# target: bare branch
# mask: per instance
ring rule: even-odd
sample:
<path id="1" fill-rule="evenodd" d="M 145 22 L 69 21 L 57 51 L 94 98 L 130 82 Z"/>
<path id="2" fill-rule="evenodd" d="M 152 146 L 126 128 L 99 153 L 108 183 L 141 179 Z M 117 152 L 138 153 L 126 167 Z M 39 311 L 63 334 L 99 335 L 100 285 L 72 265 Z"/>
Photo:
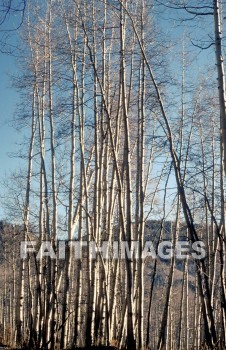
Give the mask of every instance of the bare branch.
<path id="1" fill-rule="evenodd" d="M 213 7 L 211 6 L 186 6 L 185 4 L 183 5 L 168 5 L 163 3 L 162 1 L 156 0 L 157 3 L 164 6 L 164 7 L 177 10 L 185 10 L 187 13 L 192 14 L 196 16 L 201 16 L 212 15 L 215 13 L 212 11 L 200 11 L 203 10 L 208 10 L 212 9 L 213 11 Z"/>
<path id="2" fill-rule="evenodd" d="M 210 48 L 210 47 L 214 46 L 214 42 L 213 42 L 206 46 L 203 46 L 196 44 L 191 40 L 192 45 L 202 50 L 205 50 Z"/>

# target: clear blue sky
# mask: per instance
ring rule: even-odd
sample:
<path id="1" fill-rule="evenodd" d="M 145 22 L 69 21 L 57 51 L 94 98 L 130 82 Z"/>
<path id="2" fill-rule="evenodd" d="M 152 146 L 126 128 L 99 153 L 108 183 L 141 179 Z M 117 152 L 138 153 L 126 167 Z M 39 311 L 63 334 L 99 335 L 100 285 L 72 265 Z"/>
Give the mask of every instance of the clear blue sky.
<path id="1" fill-rule="evenodd" d="M 0 139 L 1 143 L 0 156 L 0 196 L 4 191 L 4 186 L 1 184 L 5 177 L 12 171 L 18 167 L 19 161 L 18 159 L 12 158 L 8 155 L 11 153 L 15 153 L 17 151 L 18 147 L 16 143 L 19 141 L 20 137 L 13 127 L 11 121 L 16 110 L 16 106 L 18 99 L 18 95 L 14 89 L 10 85 L 10 74 L 16 71 L 16 66 L 14 58 L 4 54 L 0 53 Z M 5 199 L 0 198 L 0 220 L 4 215 L 2 207 L 3 203 L 1 202 Z"/>

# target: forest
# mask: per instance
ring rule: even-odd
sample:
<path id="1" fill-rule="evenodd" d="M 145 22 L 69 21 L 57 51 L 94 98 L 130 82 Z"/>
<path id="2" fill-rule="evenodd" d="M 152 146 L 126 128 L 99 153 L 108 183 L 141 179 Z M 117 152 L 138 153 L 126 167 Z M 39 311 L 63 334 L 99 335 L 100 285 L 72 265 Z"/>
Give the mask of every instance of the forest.
<path id="1" fill-rule="evenodd" d="M 23 138 L 14 157 L 20 159 L 21 166 L 1 180 L 1 205 L 7 216 L 0 223 L 0 348 L 46 350 L 70 349 L 157 350 L 226 349 L 226 214 L 225 197 L 226 155 L 226 103 L 224 61 L 225 42 L 223 33 L 225 17 L 225 0 L 2 0 L 0 7 L 0 54 L 15 56 L 17 71 L 11 77 L 11 87 L 19 96 L 14 116 L 9 116 L 9 122 Z M 16 37 L 10 39 L 11 31 Z"/>

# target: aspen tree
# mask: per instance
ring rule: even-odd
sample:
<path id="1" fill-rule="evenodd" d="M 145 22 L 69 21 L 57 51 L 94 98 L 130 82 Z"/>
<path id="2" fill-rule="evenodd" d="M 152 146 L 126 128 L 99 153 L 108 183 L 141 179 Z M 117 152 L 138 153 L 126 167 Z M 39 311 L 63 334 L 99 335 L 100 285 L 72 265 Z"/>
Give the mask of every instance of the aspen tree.
<path id="1" fill-rule="evenodd" d="M 169 145 L 170 152 L 175 173 L 175 176 L 182 205 L 184 215 L 187 225 L 189 229 L 190 236 L 193 242 L 199 239 L 194 225 L 193 219 L 187 200 L 185 190 L 183 184 L 180 170 L 178 162 L 178 157 L 175 151 L 173 139 L 172 132 L 162 99 L 160 91 L 155 79 L 150 65 L 143 46 L 139 35 L 135 26 L 133 19 L 128 11 L 127 11 L 125 6 L 123 6 L 132 24 L 134 30 L 143 56 L 154 87 L 156 92 L 165 128 L 164 128 Z M 208 279 L 206 275 L 204 262 L 202 260 L 198 262 L 199 267 L 197 271 L 199 278 L 200 291 L 202 299 L 203 305 L 204 320 L 205 324 L 206 340 L 209 346 L 213 347 L 217 340 L 216 330 L 214 322 L 213 313 L 210 302 L 210 292 Z"/>
<path id="2" fill-rule="evenodd" d="M 131 193 L 131 180 L 130 157 L 131 157 L 130 150 L 129 127 L 127 109 L 127 96 L 126 87 L 125 56 L 125 49 L 124 45 L 125 39 L 125 26 L 126 24 L 125 19 L 124 6 L 126 6 L 126 1 L 121 8 L 120 28 L 121 60 L 121 73 L 122 95 L 123 117 L 124 121 L 125 137 L 124 155 L 124 159 L 126 178 L 126 211 L 125 215 L 126 219 L 126 237 L 130 248 L 131 247 L 132 233 Z M 127 302 L 127 345 L 131 350 L 136 348 L 133 329 L 132 299 L 131 301 L 132 291 L 132 280 L 131 271 L 129 263 L 127 265 L 127 296 L 126 294 Z"/>
<path id="3" fill-rule="evenodd" d="M 33 96 L 32 115 L 31 135 L 30 142 L 29 151 L 28 170 L 25 200 L 24 212 L 24 216 L 23 218 L 24 222 L 24 226 L 23 228 L 24 232 L 23 239 L 27 240 L 28 235 L 29 231 L 29 222 L 30 200 L 30 194 L 32 175 L 32 161 L 33 153 L 34 141 L 36 130 L 36 116 L 35 112 L 36 104 L 36 96 L 35 91 L 36 87 L 34 86 Z M 25 263 L 26 263 L 24 259 L 20 259 L 19 279 L 20 283 L 17 294 L 18 296 L 16 306 L 16 330 L 17 328 L 16 337 L 16 342 L 17 346 L 21 346 L 23 339 L 23 319 L 24 297 L 24 290 L 25 268 Z"/>

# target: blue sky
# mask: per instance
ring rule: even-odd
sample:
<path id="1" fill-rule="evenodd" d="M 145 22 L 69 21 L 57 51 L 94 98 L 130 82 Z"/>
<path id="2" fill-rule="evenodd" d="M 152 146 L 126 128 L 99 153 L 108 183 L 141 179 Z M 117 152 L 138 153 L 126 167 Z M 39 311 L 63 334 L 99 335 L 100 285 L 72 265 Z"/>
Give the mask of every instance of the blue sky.
<path id="1" fill-rule="evenodd" d="M 3 207 L 5 199 L 1 197 L 6 192 L 3 183 L 5 178 L 7 178 L 16 168 L 17 170 L 20 163 L 19 159 L 10 157 L 10 154 L 18 152 L 18 143 L 22 137 L 12 126 L 12 119 L 16 111 L 19 95 L 11 85 L 11 75 L 17 73 L 17 67 L 16 60 L 13 56 L 4 54 L 1 51 L 6 49 L 5 42 L 10 45 L 17 45 L 18 41 L 18 30 L 14 30 L 19 27 L 21 23 L 21 16 L 22 12 L 12 12 L 10 11 L 8 16 L 5 19 L 0 29 L 0 138 L 1 143 L 0 154 L 0 219 L 4 218 L 4 212 Z M 13 0 L 12 4 L 14 8 L 21 5 L 17 0 Z"/>
<path id="2" fill-rule="evenodd" d="M 1 145 L 0 154 L 0 183 L 2 183 L 4 177 L 14 170 L 16 170 L 20 164 L 19 160 L 8 155 L 11 153 L 15 153 L 18 149 L 18 145 L 17 145 L 22 137 L 11 125 L 11 121 L 16 111 L 16 107 L 19 97 L 18 93 L 11 87 L 10 74 L 15 73 L 17 69 L 15 58 L 0 52 L 0 134 Z M 205 63 L 205 68 L 209 63 L 213 64 L 214 59 L 213 48 L 202 52 L 197 48 L 191 48 L 190 37 L 190 33 L 185 36 L 185 41 L 189 46 L 189 51 L 192 49 L 190 58 L 192 62 L 189 74 L 190 73 L 193 79 L 197 79 L 197 75 L 199 68 L 203 67 L 203 63 Z M 169 32 L 172 37 L 178 38 L 177 47 L 174 54 L 176 57 L 175 63 L 170 62 L 173 67 L 176 76 L 181 75 L 181 72 L 178 72 L 178 63 L 181 59 L 178 60 L 178 53 L 181 57 L 182 40 L 185 24 L 187 27 L 187 22 L 183 24 L 172 21 L 161 19 L 160 22 L 162 25 L 163 32 Z M 197 38 L 206 39 L 207 34 L 203 35 L 203 18 L 197 27 L 193 26 L 189 21 L 190 30 L 192 33 L 192 37 Z M 2 206 L 3 204 L 1 199 L 0 202 L 0 219 L 4 217 L 4 214 Z M 0 199 L 2 194 L 4 191 L 4 186 L 0 185 Z M 16 40 L 16 33 L 14 33 L 11 40 L 14 44 Z M 15 21 L 15 17 L 12 15 L 9 21 L 11 24 Z M 208 19 L 210 23 L 209 29 L 212 33 L 212 19 Z M 168 10 L 164 14 L 166 18 L 170 18 Z M 175 19 L 175 12 L 173 12 L 174 16 Z"/>
<path id="3" fill-rule="evenodd" d="M 16 111 L 16 106 L 18 99 L 18 95 L 16 91 L 11 87 L 10 78 L 9 74 L 10 74 L 16 71 L 16 66 L 14 58 L 4 54 L 0 53 L 0 116 L 0 138 L 1 142 L 0 157 L 0 183 L 1 181 L 0 191 L 1 195 L 4 191 L 4 186 L 1 184 L 5 177 L 12 171 L 18 167 L 19 161 L 18 159 L 10 157 L 10 153 L 15 153 L 18 148 L 17 143 L 20 138 L 17 131 L 12 127 L 11 122 L 13 116 Z M 2 207 L 2 199 L 0 202 L 0 220 L 4 215 Z"/>

